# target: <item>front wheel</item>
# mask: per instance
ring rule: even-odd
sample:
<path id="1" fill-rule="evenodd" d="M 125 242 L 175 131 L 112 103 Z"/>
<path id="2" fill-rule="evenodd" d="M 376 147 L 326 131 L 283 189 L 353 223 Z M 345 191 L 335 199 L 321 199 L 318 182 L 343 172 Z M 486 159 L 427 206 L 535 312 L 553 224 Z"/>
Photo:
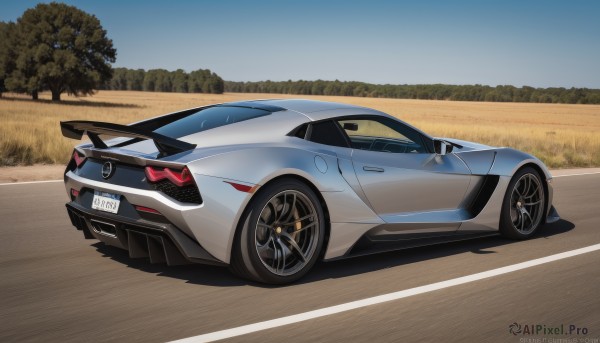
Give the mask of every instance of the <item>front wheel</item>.
<path id="1" fill-rule="evenodd" d="M 307 273 L 317 261 L 324 241 L 325 227 L 323 211 L 316 195 L 307 185 L 294 179 L 282 179 L 268 185 L 257 194 L 250 204 L 242 220 L 242 225 L 234 243 L 231 266 L 234 273 L 240 276 L 260 282 L 274 284 L 283 284 L 295 281 Z"/>
<path id="2" fill-rule="evenodd" d="M 500 222 L 500 231 L 504 236 L 515 239 L 526 239 L 531 237 L 541 224 L 544 215 L 545 201 L 545 191 L 540 176 L 537 171 L 530 167 L 526 167 L 517 172 L 513 177 L 509 184 L 504 198 Z"/>

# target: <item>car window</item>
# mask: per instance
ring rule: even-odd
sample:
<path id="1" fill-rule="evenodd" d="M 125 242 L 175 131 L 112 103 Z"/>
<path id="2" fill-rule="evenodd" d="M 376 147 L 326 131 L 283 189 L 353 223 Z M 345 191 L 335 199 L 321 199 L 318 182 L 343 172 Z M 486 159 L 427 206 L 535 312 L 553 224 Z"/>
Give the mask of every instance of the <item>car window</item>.
<path id="1" fill-rule="evenodd" d="M 153 131 L 172 138 L 178 138 L 222 126 L 271 114 L 272 112 L 260 109 L 243 107 L 225 106 L 208 107 L 193 114 L 167 124 Z"/>
<path id="2" fill-rule="evenodd" d="M 348 136 L 353 148 L 357 149 L 380 152 L 397 153 L 423 153 L 427 152 L 418 133 L 400 123 L 383 118 L 381 119 L 349 119 L 339 120 L 338 122 Z"/>
<path id="3" fill-rule="evenodd" d="M 342 132 L 334 121 L 329 120 L 317 123 L 310 125 L 309 134 L 308 140 L 312 141 L 316 143 L 324 144 L 334 146 L 344 147 L 348 147 L 348 143 Z"/>

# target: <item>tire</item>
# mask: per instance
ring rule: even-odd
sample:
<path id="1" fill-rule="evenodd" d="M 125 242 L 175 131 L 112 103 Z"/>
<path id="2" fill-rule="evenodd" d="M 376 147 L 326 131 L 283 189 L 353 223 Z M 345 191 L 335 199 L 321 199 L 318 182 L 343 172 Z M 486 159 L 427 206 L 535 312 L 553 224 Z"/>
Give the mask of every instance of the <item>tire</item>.
<path id="1" fill-rule="evenodd" d="M 530 167 L 525 167 L 517 172 L 510 181 L 503 201 L 500 222 L 500 233 L 507 238 L 522 240 L 527 239 L 533 236 L 543 222 L 546 197 L 542 179 L 537 171 Z"/>
<path id="2" fill-rule="evenodd" d="M 241 277 L 266 284 L 286 284 L 297 280 L 306 274 L 314 265 L 319 257 L 323 245 L 325 234 L 325 218 L 318 198 L 311 188 L 296 179 L 284 178 L 267 185 L 259 191 L 251 201 L 241 219 L 233 246 L 231 266 L 232 272 Z"/>

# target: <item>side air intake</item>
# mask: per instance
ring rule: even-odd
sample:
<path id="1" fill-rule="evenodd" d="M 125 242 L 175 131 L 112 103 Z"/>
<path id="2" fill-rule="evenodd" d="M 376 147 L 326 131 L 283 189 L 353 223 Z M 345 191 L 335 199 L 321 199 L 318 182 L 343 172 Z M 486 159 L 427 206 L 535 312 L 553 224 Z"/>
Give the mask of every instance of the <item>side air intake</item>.
<path id="1" fill-rule="evenodd" d="M 476 217 L 483 209 L 490 199 L 499 182 L 499 175 L 486 175 L 480 188 L 477 195 L 471 204 L 468 208 L 472 218 Z"/>

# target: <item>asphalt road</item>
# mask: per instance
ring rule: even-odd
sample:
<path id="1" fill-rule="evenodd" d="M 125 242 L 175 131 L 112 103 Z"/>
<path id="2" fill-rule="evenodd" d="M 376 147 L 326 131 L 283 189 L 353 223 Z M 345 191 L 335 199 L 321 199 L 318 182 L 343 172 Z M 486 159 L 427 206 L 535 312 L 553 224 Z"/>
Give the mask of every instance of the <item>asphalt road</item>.
<path id="1" fill-rule="evenodd" d="M 533 240 L 516 242 L 495 237 L 414 249 L 347 260 L 320 264 L 300 283 L 284 287 L 267 287 L 237 279 L 224 268 L 205 266 L 166 267 L 128 258 L 126 252 L 89 240 L 71 226 L 63 204 L 67 199 L 62 182 L 0 186 L 0 342 L 42 341 L 46 342 L 93 341 L 163 342 L 222 330 L 304 312 L 464 276 L 600 243 L 600 174 L 563 177 L 555 178 L 555 204 L 563 220 L 547 226 Z M 600 342 L 600 250 L 511 273 L 367 307 L 236 337 L 229 340 L 242 342 L 289 341 L 315 342 L 330 341 L 358 342 L 425 341 L 483 341 L 522 342 L 526 339 L 554 339 L 581 338 L 583 342 Z M 548 334 L 512 336 L 508 326 L 515 322 L 520 325 L 575 326 L 587 329 L 587 335 L 556 335 Z"/>

